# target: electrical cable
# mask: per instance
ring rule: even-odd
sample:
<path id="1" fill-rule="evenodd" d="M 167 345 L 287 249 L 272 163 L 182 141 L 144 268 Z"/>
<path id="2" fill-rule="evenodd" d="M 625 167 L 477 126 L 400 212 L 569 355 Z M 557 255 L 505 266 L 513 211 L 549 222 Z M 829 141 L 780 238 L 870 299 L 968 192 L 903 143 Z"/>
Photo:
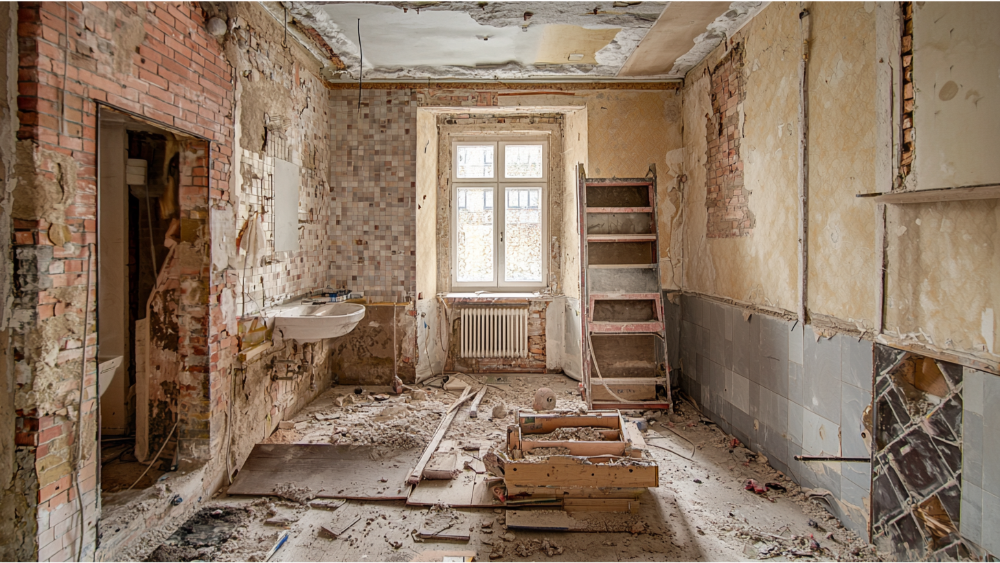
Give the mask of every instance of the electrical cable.
<path id="1" fill-rule="evenodd" d="M 146 469 L 140 476 L 127 490 L 132 490 L 137 485 L 153 466 L 169 442 L 179 422 L 179 418 L 173 426 L 167 436 L 163 443 L 151 462 L 149 464 Z"/>
<path id="2" fill-rule="evenodd" d="M 363 48 L 361 40 L 360 25 L 360 18 L 358 18 L 357 23 L 358 40 L 359 50 L 359 81 L 358 104 L 358 114 L 360 119 L 361 109 L 362 87 L 363 63 Z"/>
<path id="3" fill-rule="evenodd" d="M 82 557 L 85 534 L 85 507 L 79 481 L 79 473 L 83 455 L 82 431 L 83 423 L 83 407 L 85 384 L 87 369 L 87 334 L 89 322 L 90 291 L 92 258 L 92 243 L 86 243 L 88 254 L 85 292 L 84 319 L 82 342 L 81 376 L 76 429 L 77 454 L 76 465 L 72 474 L 75 489 L 80 509 L 79 543 L 77 560 L 82 562 Z"/>

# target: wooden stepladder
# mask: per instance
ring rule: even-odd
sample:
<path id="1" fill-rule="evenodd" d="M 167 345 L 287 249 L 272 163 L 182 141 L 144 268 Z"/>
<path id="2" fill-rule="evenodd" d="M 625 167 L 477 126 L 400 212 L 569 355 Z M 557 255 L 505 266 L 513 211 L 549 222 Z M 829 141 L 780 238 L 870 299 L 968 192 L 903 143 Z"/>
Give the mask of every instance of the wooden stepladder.
<path id="1" fill-rule="evenodd" d="M 655 165 L 646 178 L 588 178 L 581 164 L 578 170 L 581 233 L 582 341 L 584 382 L 588 403 L 592 409 L 669 409 L 671 405 L 669 377 L 666 371 L 666 336 L 659 275 Z"/>

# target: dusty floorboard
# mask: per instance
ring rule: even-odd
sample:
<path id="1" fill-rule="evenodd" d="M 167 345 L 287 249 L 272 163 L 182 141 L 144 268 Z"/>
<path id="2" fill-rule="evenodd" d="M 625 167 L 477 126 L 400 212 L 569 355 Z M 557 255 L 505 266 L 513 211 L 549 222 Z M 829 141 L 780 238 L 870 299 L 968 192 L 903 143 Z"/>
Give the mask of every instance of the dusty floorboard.
<path id="1" fill-rule="evenodd" d="M 586 533 L 507 530 L 504 510 L 408 506 L 403 501 L 383 502 L 349 501 L 336 510 L 320 509 L 281 499 L 228 496 L 222 491 L 208 506 L 248 507 L 252 516 L 225 542 L 199 550 L 198 556 L 205 561 L 261 560 L 285 528 L 291 535 L 271 561 L 411 561 L 430 551 L 474 551 L 477 560 L 630 561 L 658 560 L 723 561 L 756 559 L 785 560 L 872 560 L 880 557 L 817 504 L 807 500 L 798 487 L 742 447 L 731 448 L 731 439 L 712 424 L 704 424 L 688 405 L 682 405 L 677 414 L 647 413 L 653 418 L 647 440 L 686 456 L 695 449 L 693 462 L 655 446 L 649 452 L 659 463 L 661 486 L 643 495 L 633 532 Z M 353 395 L 353 387 L 334 387 L 296 416 L 290 429 L 276 431 L 268 443 L 385 444 L 393 449 L 428 440 L 447 405 L 461 392 L 427 388 L 428 400 L 405 403 L 395 397 L 384 403 L 367 399 L 370 390 L 338 407 L 338 398 Z M 488 391 L 478 419 L 468 419 L 468 404 L 462 408 L 446 438 L 460 441 L 501 440 L 514 408 L 528 408 L 536 388 L 546 385 L 558 393 L 560 409 L 582 407 L 576 383 L 560 376 L 510 376 L 508 385 Z M 455 536 L 469 535 L 469 541 L 420 539 L 418 533 L 426 522 L 453 519 Z M 174 530 L 166 527 L 163 532 L 149 534 L 128 555 L 142 560 Z M 749 478 L 783 484 L 788 491 L 757 495 L 742 488 Z M 489 414 L 500 404 L 506 415 L 495 419 Z M 810 534 L 821 544 L 820 551 L 810 550 Z M 486 379 L 464 376 L 476 388 Z M 324 527 L 340 534 L 335 540 L 323 532 Z"/>

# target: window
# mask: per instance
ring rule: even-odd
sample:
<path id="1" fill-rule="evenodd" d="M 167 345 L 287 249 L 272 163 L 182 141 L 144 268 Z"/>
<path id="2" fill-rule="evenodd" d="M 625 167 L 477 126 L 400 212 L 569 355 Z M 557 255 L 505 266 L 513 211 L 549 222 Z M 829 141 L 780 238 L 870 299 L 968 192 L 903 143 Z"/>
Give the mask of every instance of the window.
<path id="1" fill-rule="evenodd" d="M 464 289 L 535 289 L 544 286 L 547 264 L 544 243 L 546 237 L 547 141 L 538 139 L 520 139 L 505 141 L 461 141 L 453 143 L 453 159 L 454 213 L 452 217 L 453 249 L 453 286 Z"/>

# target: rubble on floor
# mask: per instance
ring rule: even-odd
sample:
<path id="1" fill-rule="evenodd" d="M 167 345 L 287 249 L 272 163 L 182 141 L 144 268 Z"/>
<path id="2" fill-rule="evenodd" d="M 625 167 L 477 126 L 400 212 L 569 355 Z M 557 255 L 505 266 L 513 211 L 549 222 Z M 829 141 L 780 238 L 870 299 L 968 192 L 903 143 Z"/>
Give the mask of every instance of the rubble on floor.
<path id="1" fill-rule="evenodd" d="M 295 490 L 295 484 L 279 491 L 289 499 L 227 496 L 224 491 L 207 507 L 246 507 L 251 516 L 236 528 L 231 538 L 212 551 L 199 553 L 201 560 L 254 560 L 267 554 L 283 529 L 290 531 L 287 543 L 271 560 L 417 560 L 448 552 L 472 552 L 478 561 L 538 559 L 571 560 L 733 560 L 737 559 L 878 560 L 880 555 L 836 520 L 804 490 L 711 423 L 704 421 L 693 406 L 680 402 L 674 412 L 638 411 L 621 413 L 630 421 L 645 424 L 643 455 L 656 464 L 659 487 L 641 491 L 635 512 L 627 507 L 632 498 L 599 500 L 626 504 L 623 513 L 592 512 L 587 498 L 569 512 L 558 506 L 544 510 L 570 516 L 568 523 L 601 533 L 572 533 L 530 528 L 540 513 L 530 507 L 466 508 L 409 505 L 402 501 L 308 501 L 308 491 Z M 451 389 L 444 389 L 440 380 L 421 386 L 406 386 L 402 395 L 391 395 L 388 388 L 366 388 L 357 396 L 353 387 L 334 386 L 293 418 L 291 428 L 275 430 L 268 443 L 364 445 L 392 450 L 397 443 L 413 444 L 422 452 L 467 384 L 475 394 L 487 378 L 463 375 L 450 377 Z M 470 482 L 489 484 L 499 470 L 490 460 L 489 452 L 503 451 L 514 412 L 528 413 L 536 390 L 547 386 L 558 398 L 558 414 L 585 412 L 576 383 L 562 376 L 507 376 L 505 383 L 489 384 L 476 419 L 468 418 L 469 401 L 462 405 L 446 432 L 438 452 L 457 452 L 459 476 L 447 481 L 422 481 L 446 491 Z M 523 436 L 524 440 L 555 443 L 524 451 L 526 461 L 570 454 L 571 448 L 590 443 L 614 444 L 600 428 L 573 427 Z M 148 551 L 128 554 L 140 561 L 167 538 L 150 534 Z M 769 490 L 759 493 L 745 489 L 748 479 Z M 615 464 L 643 463 L 643 459 L 625 456 Z M 378 394 L 390 394 L 383 402 L 374 399 Z"/>

